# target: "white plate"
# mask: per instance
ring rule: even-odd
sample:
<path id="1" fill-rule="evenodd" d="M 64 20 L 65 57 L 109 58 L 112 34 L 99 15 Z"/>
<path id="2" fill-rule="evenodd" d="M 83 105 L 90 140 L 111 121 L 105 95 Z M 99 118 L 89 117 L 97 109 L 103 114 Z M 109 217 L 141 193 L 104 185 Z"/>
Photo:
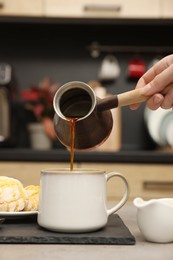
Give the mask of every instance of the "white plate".
<path id="1" fill-rule="evenodd" d="M 22 218 L 30 216 L 37 215 L 38 213 L 38 211 L 23 211 L 19 212 L 0 212 L 0 218 Z"/>

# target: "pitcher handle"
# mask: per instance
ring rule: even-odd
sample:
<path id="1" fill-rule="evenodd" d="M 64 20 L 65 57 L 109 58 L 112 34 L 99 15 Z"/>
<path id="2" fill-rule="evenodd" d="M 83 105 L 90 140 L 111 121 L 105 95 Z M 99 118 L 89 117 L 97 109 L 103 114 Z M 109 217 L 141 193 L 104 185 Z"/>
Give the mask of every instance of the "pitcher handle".
<path id="1" fill-rule="evenodd" d="M 122 198 L 121 199 L 115 206 L 109 209 L 107 209 L 107 212 L 108 216 L 114 213 L 122 207 L 126 202 L 128 198 L 129 194 L 129 186 L 127 181 L 125 177 L 121 174 L 117 172 L 111 172 L 106 174 L 106 179 L 107 181 L 114 177 L 118 177 L 121 178 L 121 179 L 124 183 L 125 187 L 125 191 Z"/>

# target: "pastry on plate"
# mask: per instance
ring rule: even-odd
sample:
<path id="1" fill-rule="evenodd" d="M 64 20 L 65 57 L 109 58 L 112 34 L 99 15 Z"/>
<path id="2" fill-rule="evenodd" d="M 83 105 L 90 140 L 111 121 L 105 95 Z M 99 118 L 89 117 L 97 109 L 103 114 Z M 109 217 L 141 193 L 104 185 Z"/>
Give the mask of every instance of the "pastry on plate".
<path id="1" fill-rule="evenodd" d="M 28 195 L 28 202 L 25 207 L 24 210 L 27 211 L 36 211 L 38 210 L 39 200 L 39 195 L 40 187 L 38 186 L 32 185 L 28 185 L 30 186 L 25 187 L 25 189 Z"/>
<path id="2" fill-rule="evenodd" d="M 28 203 L 28 195 L 25 189 L 24 188 L 22 183 L 18 180 L 17 179 L 4 176 L 0 176 L 0 212 L 18 212 L 24 210 L 24 209 Z"/>

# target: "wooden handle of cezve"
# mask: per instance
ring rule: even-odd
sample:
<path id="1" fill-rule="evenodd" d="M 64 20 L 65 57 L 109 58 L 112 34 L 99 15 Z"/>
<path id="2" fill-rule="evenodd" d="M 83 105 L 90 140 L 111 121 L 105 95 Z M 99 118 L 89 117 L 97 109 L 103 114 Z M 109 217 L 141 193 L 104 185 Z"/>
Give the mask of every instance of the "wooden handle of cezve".
<path id="1" fill-rule="evenodd" d="M 148 98 L 149 100 L 149 96 L 146 96 L 142 94 L 142 88 L 137 88 L 139 89 L 136 89 L 126 92 L 116 95 L 110 96 L 106 98 L 102 99 L 99 99 L 97 105 L 97 109 L 100 111 L 102 111 L 118 107 L 126 106 L 134 104 L 141 103 L 147 101 Z M 169 84 L 161 93 L 161 94 L 165 95 L 169 90 L 169 89 L 173 87 L 173 84 Z"/>
<path id="2" fill-rule="evenodd" d="M 148 99 L 148 97 L 143 95 L 141 90 L 142 90 L 140 87 L 139 89 L 135 89 L 127 92 L 122 93 L 118 95 L 117 96 L 118 102 L 118 106 L 120 107 L 134 104 L 144 102 Z"/>
<path id="3" fill-rule="evenodd" d="M 119 107 L 124 106 L 140 103 L 147 101 L 148 98 L 149 100 L 149 96 L 146 96 L 142 94 L 142 88 L 137 88 L 139 89 L 135 89 L 131 91 L 125 92 L 121 94 L 117 95 L 118 103 L 118 105 Z M 165 95 L 169 90 L 169 89 L 173 87 L 173 84 L 171 84 L 167 86 L 161 93 L 161 94 Z"/>

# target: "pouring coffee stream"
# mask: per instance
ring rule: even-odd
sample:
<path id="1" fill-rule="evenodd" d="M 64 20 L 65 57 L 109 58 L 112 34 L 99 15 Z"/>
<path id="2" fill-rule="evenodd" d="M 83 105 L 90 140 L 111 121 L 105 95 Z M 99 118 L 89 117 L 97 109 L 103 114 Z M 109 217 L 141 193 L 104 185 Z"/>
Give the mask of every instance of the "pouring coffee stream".
<path id="1" fill-rule="evenodd" d="M 118 107 L 127 106 L 132 104 L 139 103 L 146 101 L 149 97 L 142 95 L 142 89 L 136 89 L 126 92 L 101 99 L 96 96 L 93 90 L 90 86 L 85 83 L 78 81 L 73 81 L 61 86 L 59 90 L 55 94 L 53 103 L 55 112 L 54 123 L 56 133 L 59 140 L 67 147 L 71 147 L 71 131 L 69 121 L 72 119 L 76 118 L 75 123 L 75 129 L 74 150 L 82 150 L 91 149 L 99 145 L 105 141 L 109 136 L 111 132 L 113 126 L 113 122 L 112 115 L 110 109 Z"/>

